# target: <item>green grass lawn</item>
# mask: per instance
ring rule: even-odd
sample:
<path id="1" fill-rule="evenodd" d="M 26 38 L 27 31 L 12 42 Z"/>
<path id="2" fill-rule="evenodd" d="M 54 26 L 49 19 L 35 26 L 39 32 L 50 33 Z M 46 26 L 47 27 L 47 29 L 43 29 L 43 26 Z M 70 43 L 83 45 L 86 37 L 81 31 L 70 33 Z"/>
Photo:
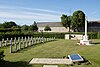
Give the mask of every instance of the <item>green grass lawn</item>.
<path id="1" fill-rule="evenodd" d="M 5 57 L 3 58 L 7 61 L 8 61 L 10 62 L 6 62 L 6 66 L 4 67 L 8 66 L 6 67 L 41 67 L 44 65 L 30 65 L 28 64 L 31 59 L 34 58 L 63 58 L 61 57 L 66 56 L 70 54 L 77 54 L 77 53 L 84 57 L 92 63 L 92 65 L 76 65 L 72 67 L 100 67 L 100 44 L 99 42 L 100 40 L 93 40 L 93 42 L 98 43 L 92 46 L 79 46 L 75 43 L 79 42 L 74 40 L 68 40 L 60 39 L 55 41 L 54 41 L 43 44 L 39 44 L 34 46 L 29 47 L 17 53 L 9 53 L 10 49 L 9 51 L 9 47 L 6 47 L 2 48 L 4 51 Z M 57 65 L 60 67 L 69 67 L 66 65 Z"/>

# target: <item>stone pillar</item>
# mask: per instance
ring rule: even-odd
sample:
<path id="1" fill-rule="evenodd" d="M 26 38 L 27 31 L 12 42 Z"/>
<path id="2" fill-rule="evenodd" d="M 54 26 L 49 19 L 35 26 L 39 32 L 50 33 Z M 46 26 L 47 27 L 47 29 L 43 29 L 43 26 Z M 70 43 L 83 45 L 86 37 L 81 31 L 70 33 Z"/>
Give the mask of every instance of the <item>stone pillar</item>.
<path id="1" fill-rule="evenodd" d="M 85 22 L 85 35 L 87 35 L 87 19 Z"/>
<path id="2" fill-rule="evenodd" d="M 87 22 L 89 21 L 85 20 L 85 36 L 84 34 L 82 41 L 81 39 L 79 45 L 92 45 L 91 42 L 93 41 L 89 40 L 88 41 L 87 29 Z"/>
<path id="3" fill-rule="evenodd" d="M 86 41 L 88 40 L 87 29 L 87 19 L 85 22 L 85 35 L 83 36 L 83 40 Z"/>

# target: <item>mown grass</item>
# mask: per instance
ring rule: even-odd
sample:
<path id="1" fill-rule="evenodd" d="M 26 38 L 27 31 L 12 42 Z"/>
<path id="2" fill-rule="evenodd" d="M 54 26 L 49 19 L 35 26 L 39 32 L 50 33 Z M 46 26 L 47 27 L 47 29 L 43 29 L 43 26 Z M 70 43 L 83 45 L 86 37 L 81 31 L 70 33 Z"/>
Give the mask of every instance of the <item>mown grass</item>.
<path id="1" fill-rule="evenodd" d="M 30 65 L 28 64 L 31 59 L 34 58 L 63 58 L 63 56 L 66 56 L 70 54 L 79 54 L 84 57 L 92 63 L 92 65 L 82 65 L 84 64 L 80 65 L 75 65 L 72 67 L 100 67 L 100 46 L 99 39 L 97 40 L 93 40 L 93 41 L 95 45 L 91 46 L 80 46 L 75 43 L 79 42 L 74 40 L 67 40 L 61 39 L 54 41 L 43 44 L 33 45 L 35 46 L 29 47 L 17 53 L 9 53 L 10 49 L 9 51 L 9 47 L 5 47 L 1 49 L 4 50 L 5 57 L 3 58 L 7 61 L 10 61 L 6 63 L 5 66 L 6 67 L 6 66 L 9 67 L 41 67 L 44 65 Z M 66 65 L 57 65 L 60 67 L 69 67 Z"/>

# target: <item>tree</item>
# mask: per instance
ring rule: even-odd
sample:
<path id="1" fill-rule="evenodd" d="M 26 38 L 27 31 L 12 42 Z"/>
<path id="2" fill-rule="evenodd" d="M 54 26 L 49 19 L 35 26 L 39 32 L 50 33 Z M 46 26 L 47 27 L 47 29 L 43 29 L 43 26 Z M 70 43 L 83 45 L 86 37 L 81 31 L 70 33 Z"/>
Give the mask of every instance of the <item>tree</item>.
<path id="1" fill-rule="evenodd" d="M 44 30 L 47 31 L 51 31 L 51 29 L 48 25 L 46 26 L 45 26 Z"/>
<path id="2" fill-rule="evenodd" d="M 21 28 L 21 26 L 19 25 L 15 26 L 12 26 L 12 28 Z"/>
<path id="3" fill-rule="evenodd" d="M 38 31 L 37 23 L 34 21 L 34 24 L 30 25 L 29 30 L 32 31 Z"/>
<path id="4" fill-rule="evenodd" d="M 23 25 L 21 28 L 22 31 L 28 31 L 29 27 L 28 25 Z"/>
<path id="5" fill-rule="evenodd" d="M 82 10 L 78 10 L 74 12 L 73 15 L 73 21 L 72 19 L 73 23 L 73 27 L 77 28 L 76 29 L 77 32 L 79 27 L 84 27 L 85 23 L 85 16 L 84 12 L 80 11 Z"/>
<path id="6" fill-rule="evenodd" d="M 14 26 L 18 26 L 17 25 L 15 22 L 11 21 L 9 22 L 5 22 L 2 24 L 3 28 L 10 28 Z"/>
<path id="7" fill-rule="evenodd" d="M 38 27 L 36 22 L 34 20 L 34 31 L 38 31 Z"/>
<path id="8" fill-rule="evenodd" d="M 67 19 L 68 21 L 67 17 L 68 19 L 67 15 L 64 15 L 64 13 L 61 17 L 61 23 L 66 29 L 67 27 Z"/>
<path id="9" fill-rule="evenodd" d="M 5 28 L 2 26 L 4 25 L 0 23 L 0 28 Z"/>
<path id="10" fill-rule="evenodd" d="M 61 17 L 61 23 L 65 28 L 69 27 L 69 32 L 70 32 L 71 20 L 71 16 L 68 16 L 63 14 Z"/>

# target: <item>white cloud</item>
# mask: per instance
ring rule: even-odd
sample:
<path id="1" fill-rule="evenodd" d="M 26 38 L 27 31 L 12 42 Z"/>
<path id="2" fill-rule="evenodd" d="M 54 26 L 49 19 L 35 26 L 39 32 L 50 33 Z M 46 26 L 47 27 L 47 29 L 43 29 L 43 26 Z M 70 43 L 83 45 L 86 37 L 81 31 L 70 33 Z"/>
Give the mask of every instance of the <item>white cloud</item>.
<path id="1" fill-rule="evenodd" d="M 20 14 L 16 13 L 2 12 L 0 12 L 0 17 L 3 18 L 7 18 L 20 19 L 21 19 L 25 20 L 23 19 L 28 20 L 34 19 L 33 20 L 35 19 L 38 20 L 51 20 L 58 19 L 60 17 L 55 15 L 50 14 L 46 14 L 32 13 Z"/>
<path id="2" fill-rule="evenodd" d="M 30 20 L 43 21 L 60 21 L 60 15 L 64 12 L 59 12 L 51 10 L 41 9 L 34 8 L 36 9 L 31 8 L 19 7 L 14 7 L 4 6 L 0 6 L 0 10 L 1 8 L 0 13 L 0 18 L 4 18 L 18 20 L 23 20 L 21 19 L 26 20 Z"/>
<path id="3" fill-rule="evenodd" d="M 9 6 L 0 6 L 0 9 L 9 9 L 13 10 L 11 9 L 23 11 L 27 11 L 31 12 L 29 11 L 35 12 L 39 11 L 37 12 L 42 12 L 45 13 L 43 12 L 48 13 L 52 13 L 59 14 L 64 13 L 65 15 L 65 12 L 61 12 L 52 10 L 42 9 L 34 8 L 22 7 Z"/>

